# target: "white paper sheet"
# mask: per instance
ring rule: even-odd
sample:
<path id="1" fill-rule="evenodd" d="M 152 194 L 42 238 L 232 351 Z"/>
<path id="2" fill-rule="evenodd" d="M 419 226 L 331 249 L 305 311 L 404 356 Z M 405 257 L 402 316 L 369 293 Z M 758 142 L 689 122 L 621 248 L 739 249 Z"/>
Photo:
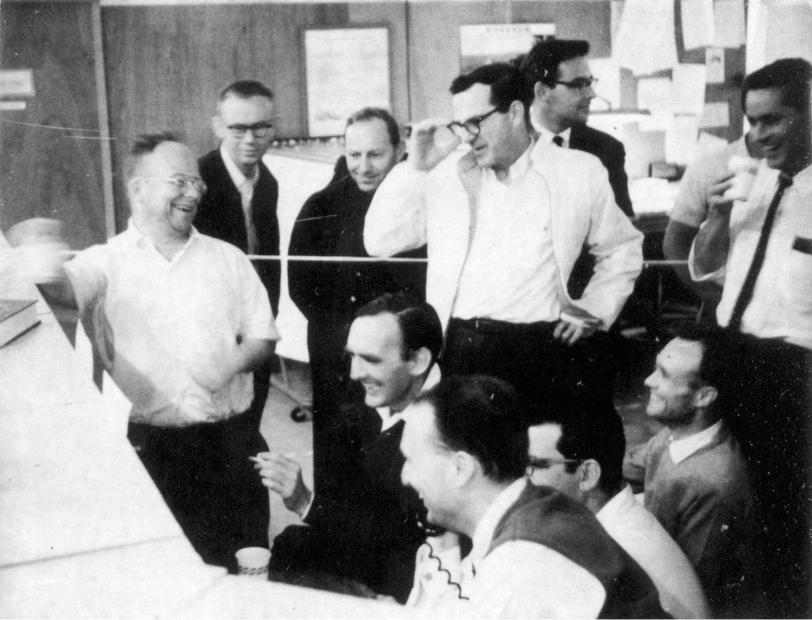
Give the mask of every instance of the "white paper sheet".
<path id="1" fill-rule="evenodd" d="M 675 113 L 690 114 L 697 116 L 701 114 L 705 100 L 706 70 L 705 64 L 679 64 L 674 67 L 672 74 L 672 106 Z"/>
<path id="2" fill-rule="evenodd" d="M 729 124 L 729 106 L 727 102 L 713 102 L 705 104 L 702 115 L 699 122 L 699 127 L 704 128 L 727 127 Z"/>
<path id="3" fill-rule="evenodd" d="M 673 110 L 672 81 L 668 78 L 646 78 L 638 80 L 637 97 L 637 108 L 643 110 L 649 110 L 652 115 L 668 114 Z"/>
<path id="4" fill-rule="evenodd" d="M 681 0 L 681 19 L 683 40 L 685 49 L 688 50 L 712 45 L 714 40 L 714 19 L 713 0 Z"/>
<path id="5" fill-rule="evenodd" d="M 744 4 L 741 0 L 714 0 L 714 45 L 721 47 L 728 47 L 735 48 L 745 44 L 745 27 Z"/>
<path id="6" fill-rule="evenodd" d="M 665 145 L 665 153 L 666 161 L 671 163 L 686 164 L 693 160 L 696 151 L 697 137 L 697 117 L 694 115 L 675 115 L 669 128 L 666 134 Z"/>
<path id="7" fill-rule="evenodd" d="M 725 52 L 723 47 L 708 47 L 705 51 L 706 82 L 709 84 L 722 84 L 725 80 Z"/>
<path id="8" fill-rule="evenodd" d="M 678 62 L 675 38 L 674 6 L 672 0 L 627 0 L 621 18 L 617 36 L 617 44 L 613 55 L 621 66 L 630 68 L 635 75 L 644 75 L 673 67 Z"/>

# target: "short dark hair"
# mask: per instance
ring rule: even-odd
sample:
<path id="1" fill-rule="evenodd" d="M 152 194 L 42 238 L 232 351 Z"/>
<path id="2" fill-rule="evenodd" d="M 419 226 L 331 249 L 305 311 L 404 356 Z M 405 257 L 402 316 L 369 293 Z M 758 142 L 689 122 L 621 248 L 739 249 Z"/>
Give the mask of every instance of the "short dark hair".
<path id="1" fill-rule="evenodd" d="M 532 91 L 528 91 L 521 73 L 516 66 L 507 63 L 494 63 L 480 66 L 466 73 L 460 75 L 452 81 L 450 89 L 451 94 L 455 95 L 465 91 L 478 83 L 491 86 L 490 101 L 499 111 L 506 111 L 513 101 L 519 101 L 524 105 L 526 112 L 532 100 Z"/>
<path id="2" fill-rule="evenodd" d="M 358 122 L 367 121 L 375 119 L 379 119 L 385 123 L 389 135 L 390 141 L 393 147 L 398 147 L 401 141 L 400 130 L 397 122 L 393 116 L 385 109 L 376 107 L 365 107 L 353 113 L 347 120 L 346 127 Z"/>
<path id="3" fill-rule="evenodd" d="M 810 81 L 812 77 L 812 65 L 803 58 L 784 58 L 775 61 L 747 75 L 742 83 L 741 98 L 742 108 L 746 115 L 746 95 L 750 90 L 773 89 L 780 89 L 783 104 L 793 108 L 809 116 L 810 110 Z"/>
<path id="4" fill-rule="evenodd" d="M 262 83 L 256 80 L 248 79 L 246 80 L 239 80 L 232 83 L 225 87 L 220 93 L 218 97 L 218 105 L 230 96 L 234 96 L 245 99 L 256 96 L 265 97 L 273 101 L 274 96 L 271 90 Z"/>
<path id="5" fill-rule="evenodd" d="M 536 43 L 530 51 L 522 57 L 520 67 L 527 84 L 532 91 L 536 82 L 541 82 L 548 86 L 555 86 L 555 82 L 559 77 L 559 65 L 563 62 L 585 56 L 589 53 L 589 42 L 582 40 L 549 39 Z"/>
<path id="6" fill-rule="evenodd" d="M 527 426 L 516 392 L 507 382 L 490 376 L 479 375 L 475 376 L 452 376 L 444 378 L 438 385 L 417 397 L 416 401 L 429 403 L 434 410 L 436 427 L 441 440 L 449 449 L 467 452 L 476 458 L 481 465 L 486 476 L 497 482 L 513 481 L 522 477 L 526 468 L 528 443 Z"/>
<path id="7" fill-rule="evenodd" d="M 354 318 L 369 316 L 375 316 L 386 313 L 394 315 L 399 325 L 402 338 L 402 359 L 407 359 L 414 352 L 425 346 L 430 352 L 432 357 L 432 362 L 436 362 L 442 347 L 443 336 L 441 323 L 436 311 L 430 304 L 422 302 L 404 293 L 387 293 L 376 298 L 364 305 L 355 312 Z"/>
<path id="8" fill-rule="evenodd" d="M 611 498 L 623 488 L 623 462 L 626 443 L 622 421 L 618 415 L 610 414 L 599 416 L 590 416 L 588 409 L 582 409 L 578 412 L 571 412 L 560 420 L 550 422 L 560 425 L 561 435 L 557 443 L 557 449 L 565 458 L 582 460 L 593 459 L 599 463 L 601 471 L 598 487 Z M 577 464 L 566 464 L 566 470 L 571 473 L 575 470 Z"/>
<path id="9" fill-rule="evenodd" d="M 137 176 L 137 168 L 145 156 L 150 154 L 161 144 L 167 142 L 180 142 L 178 135 L 169 131 L 162 131 L 154 133 L 138 135 L 131 146 L 125 164 L 125 180 L 128 181 Z"/>

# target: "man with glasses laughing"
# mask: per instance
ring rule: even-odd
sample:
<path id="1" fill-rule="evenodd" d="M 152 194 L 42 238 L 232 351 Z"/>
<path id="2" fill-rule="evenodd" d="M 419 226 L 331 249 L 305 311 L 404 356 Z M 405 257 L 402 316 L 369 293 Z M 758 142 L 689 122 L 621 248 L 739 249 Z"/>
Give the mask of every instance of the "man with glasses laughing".
<path id="1" fill-rule="evenodd" d="M 217 113 L 212 120 L 212 127 L 221 145 L 199 159 L 200 173 L 208 188 L 200 203 L 195 225 L 200 232 L 229 242 L 248 254 L 279 255 L 279 230 L 277 216 L 278 182 L 261 160 L 274 135 L 274 105 L 272 92 L 262 83 L 252 80 L 240 80 L 229 85 L 221 93 L 217 102 Z M 253 263 L 267 291 L 274 315 L 277 315 L 280 290 L 280 263 L 276 259 Z M 255 372 L 255 400 L 250 410 L 259 428 L 269 386 L 270 366 Z"/>
<path id="2" fill-rule="evenodd" d="M 229 244 L 200 233 L 191 225 L 205 188 L 193 152 L 171 134 L 140 135 L 130 151 L 125 170 L 131 215 L 127 229 L 104 244 L 86 248 L 64 265 L 64 277 L 50 286 L 62 288 L 60 298 L 77 306 L 84 327 L 107 372 L 131 403 L 128 438 L 192 545 L 205 562 L 236 570 L 235 551 L 244 546 L 268 546 L 269 496 L 254 473 L 248 457 L 268 448 L 247 412 L 252 400 L 252 371 L 266 361 L 278 336 L 265 289 L 245 255 Z M 55 228 L 53 221 L 29 220 L 26 226 Z"/>
<path id="3" fill-rule="evenodd" d="M 630 292 L 642 266 L 641 237 L 615 204 L 605 169 L 595 157 L 533 140 L 526 117 L 532 94 L 518 69 L 505 63 L 485 65 L 455 79 L 451 86 L 454 121 L 429 119 L 413 126 L 409 159 L 395 167 L 380 185 L 366 217 L 364 241 L 370 255 L 391 255 L 428 244 L 427 301 L 437 309 L 447 335 L 441 366 L 446 374 L 491 374 L 511 382 L 528 402 L 566 403 L 575 391 L 597 395 L 590 363 L 592 333 L 610 328 Z M 583 297 L 574 302 L 566 292 L 566 281 L 584 243 L 599 260 Z M 602 402 L 602 408 L 611 409 L 611 402 Z"/>

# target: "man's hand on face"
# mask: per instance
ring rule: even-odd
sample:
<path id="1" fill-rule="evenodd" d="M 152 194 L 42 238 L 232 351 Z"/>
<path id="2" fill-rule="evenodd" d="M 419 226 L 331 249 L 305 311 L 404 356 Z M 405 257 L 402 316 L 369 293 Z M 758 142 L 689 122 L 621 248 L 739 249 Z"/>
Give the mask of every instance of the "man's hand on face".
<path id="1" fill-rule="evenodd" d="M 408 160 L 417 170 L 428 171 L 432 169 L 443 160 L 460 144 L 461 140 L 454 134 L 446 128 L 446 121 L 439 119 L 425 119 L 412 126 Z"/>
<path id="2" fill-rule="evenodd" d="M 253 457 L 249 457 L 255 463 L 254 468 L 258 471 L 263 485 L 280 495 L 286 507 L 302 516 L 311 501 L 312 493 L 303 482 L 301 466 L 298 462 L 282 454 L 269 452 L 262 452 Z"/>

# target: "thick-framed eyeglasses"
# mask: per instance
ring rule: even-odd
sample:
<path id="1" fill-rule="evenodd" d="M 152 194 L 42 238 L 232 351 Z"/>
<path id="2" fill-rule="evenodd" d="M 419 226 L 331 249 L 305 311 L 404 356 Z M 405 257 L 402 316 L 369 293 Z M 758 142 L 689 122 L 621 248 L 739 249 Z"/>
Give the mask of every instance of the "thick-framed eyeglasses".
<path id="1" fill-rule="evenodd" d="M 582 459 L 554 458 L 538 458 L 530 457 L 528 460 L 528 464 L 526 468 L 526 472 L 528 476 L 532 476 L 536 468 L 537 469 L 547 469 L 556 464 L 560 464 L 564 465 L 571 464 L 579 465 L 584 462 Z"/>
<path id="2" fill-rule="evenodd" d="M 138 178 L 165 181 L 169 183 L 173 186 L 180 192 L 184 191 L 187 187 L 191 187 L 201 194 L 206 194 L 207 186 L 201 178 L 197 177 L 192 177 L 185 175 L 180 174 L 169 177 L 143 176 Z"/>
<path id="3" fill-rule="evenodd" d="M 246 133 L 250 130 L 255 138 L 263 138 L 267 136 L 273 128 L 273 123 L 269 122 L 263 122 L 250 125 L 236 124 L 228 125 L 227 128 L 232 136 L 239 139 L 244 137 Z"/>
<path id="4" fill-rule="evenodd" d="M 462 122 L 457 121 L 453 121 L 447 125 L 447 128 L 452 131 L 455 135 L 461 139 L 465 139 L 470 135 L 474 137 L 478 136 L 481 130 L 480 126 L 482 122 L 495 113 L 500 111 L 500 108 L 495 108 L 490 111 L 482 115 L 476 116 Z"/>
<path id="5" fill-rule="evenodd" d="M 594 86 L 598 81 L 598 79 L 591 76 L 587 78 L 579 78 L 569 81 L 556 80 L 555 84 L 560 84 L 577 91 L 581 93 Z"/>

